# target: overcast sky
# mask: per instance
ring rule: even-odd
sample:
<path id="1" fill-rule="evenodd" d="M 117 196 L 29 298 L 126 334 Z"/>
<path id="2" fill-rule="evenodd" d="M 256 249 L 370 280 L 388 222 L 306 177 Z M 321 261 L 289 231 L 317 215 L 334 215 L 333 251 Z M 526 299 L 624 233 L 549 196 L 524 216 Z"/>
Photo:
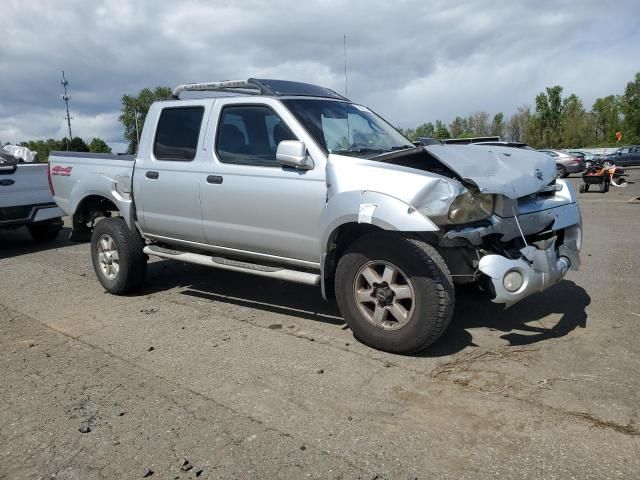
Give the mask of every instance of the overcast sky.
<path id="1" fill-rule="evenodd" d="M 535 95 L 548 85 L 563 84 L 566 93 L 577 93 L 589 108 L 597 97 L 623 92 L 625 86 L 640 69 L 640 4 L 639 0 L 599 1 L 415 1 L 246 0 L 238 1 L 14 0 L 3 0 L 0 15 L 0 141 L 14 141 L 65 136 L 64 104 L 61 100 L 60 71 L 64 69 L 70 84 L 73 134 L 87 139 L 98 136 L 120 149 L 123 131 L 118 121 L 121 95 L 149 86 L 252 77 L 298 80 L 324 85 L 344 94 L 343 35 L 347 34 L 348 97 L 370 107 L 399 127 L 406 127 L 440 119 L 448 123 L 456 116 L 484 109 L 492 114 L 501 111 L 508 117 L 520 105 L 533 103 Z"/>

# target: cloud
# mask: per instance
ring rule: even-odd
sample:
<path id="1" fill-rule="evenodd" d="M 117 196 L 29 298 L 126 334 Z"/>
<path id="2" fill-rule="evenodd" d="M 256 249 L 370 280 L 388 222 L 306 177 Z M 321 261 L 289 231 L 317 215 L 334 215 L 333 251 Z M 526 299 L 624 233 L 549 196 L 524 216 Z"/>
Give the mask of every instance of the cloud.
<path id="1" fill-rule="evenodd" d="M 41 2 L 36 0 L 13 1 L 3 6 L 0 51 L 0 140 L 11 141 L 62 136 L 65 131 L 64 104 L 60 99 L 60 71 L 64 69 L 69 79 L 74 132 L 88 139 L 97 135 L 114 144 L 122 141 L 122 129 L 117 120 L 122 95 L 150 86 L 254 76 L 309 81 L 344 92 L 343 35 L 347 35 L 349 98 L 368 105 L 396 125 L 404 127 L 438 119 L 448 121 L 477 110 L 511 113 L 522 104 L 531 104 L 537 92 L 552 84 L 563 84 L 566 93 L 577 93 L 589 107 L 597 97 L 621 92 L 639 68 L 634 50 L 640 42 L 640 32 L 636 27 L 640 4 L 630 0 L 617 2 L 614 7 L 599 1 L 562 1 L 476 2 L 407 0 L 394 2 L 314 0 L 235 1 L 136 2 L 122 0 Z"/>

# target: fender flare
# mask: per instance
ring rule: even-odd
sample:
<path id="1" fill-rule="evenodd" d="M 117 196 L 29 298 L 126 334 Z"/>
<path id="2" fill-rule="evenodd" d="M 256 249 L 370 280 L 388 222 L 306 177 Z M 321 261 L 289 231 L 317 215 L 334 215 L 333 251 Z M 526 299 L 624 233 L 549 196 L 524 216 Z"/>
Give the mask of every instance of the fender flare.
<path id="1" fill-rule="evenodd" d="M 331 238 L 338 228 L 349 223 L 371 224 L 384 230 L 404 232 L 434 232 L 439 230 L 438 226 L 414 207 L 405 201 L 395 197 L 375 191 L 359 190 L 340 193 L 330 198 L 321 216 L 321 284 L 323 297 L 326 299 L 325 283 Z"/>
<path id="2" fill-rule="evenodd" d="M 133 204 L 129 192 L 120 192 L 117 179 L 112 179 L 105 175 L 92 177 L 90 182 L 79 181 L 73 187 L 70 194 L 70 209 L 73 217 L 76 213 L 78 208 L 86 198 L 93 196 L 102 197 L 112 202 L 117 208 L 130 229 L 136 228 L 132 220 Z"/>
<path id="3" fill-rule="evenodd" d="M 326 253 L 329 239 L 335 230 L 340 226 L 347 223 L 366 223 L 374 225 L 384 230 L 413 232 L 420 231 L 431 232 L 438 231 L 439 227 L 428 218 L 407 202 L 389 195 L 373 191 L 349 191 L 338 194 L 330 198 L 321 216 L 321 226 L 322 236 L 321 241 L 322 253 Z"/>

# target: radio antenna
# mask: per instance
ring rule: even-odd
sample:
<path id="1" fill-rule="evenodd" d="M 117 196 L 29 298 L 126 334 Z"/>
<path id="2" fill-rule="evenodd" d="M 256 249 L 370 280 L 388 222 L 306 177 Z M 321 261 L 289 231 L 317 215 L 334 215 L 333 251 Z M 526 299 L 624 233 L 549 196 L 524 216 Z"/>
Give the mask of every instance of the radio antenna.
<path id="1" fill-rule="evenodd" d="M 71 141 L 72 137 L 71 124 L 71 119 L 74 118 L 70 116 L 69 109 L 69 103 L 70 97 L 67 91 L 68 82 L 66 79 L 64 71 L 62 71 L 62 79 L 61 84 L 64 89 L 64 94 L 59 97 L 65 102 L 66 106 L 66 116 L 64 117 L 66 120 L 68 125 L 69 137 L 67 143 L 67 152 L 69 149 L 69 145 Z"/>
<path id="2" fill-rule="evenodd" d="M 344 63 L 344 67 L 345 87 L 345 97 L 348 97 L 348 87 L 347 66 L 347 60 L 346 39 L 346 33 L 343 37 L 343 43 Z"/>

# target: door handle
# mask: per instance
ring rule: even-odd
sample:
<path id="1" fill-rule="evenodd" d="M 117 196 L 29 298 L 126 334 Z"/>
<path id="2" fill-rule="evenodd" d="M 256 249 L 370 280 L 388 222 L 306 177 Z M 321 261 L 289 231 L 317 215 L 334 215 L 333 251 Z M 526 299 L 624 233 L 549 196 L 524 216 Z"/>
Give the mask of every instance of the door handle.
<path id="1" fill-rule="evenodd" d="M 147 177 L 145 178 L 154 179 L 158 179 L 159 177 L 159 172 L 155 171 L 147 171 L 145 175 Z"/>
<path id="2" fill-rule="evenodd" d="M 214 175 L 208 175 L 206 179 L 207 183 L 212 184 L 222 184 L 223 182 L 223 178 L 222 176 Z"/>

